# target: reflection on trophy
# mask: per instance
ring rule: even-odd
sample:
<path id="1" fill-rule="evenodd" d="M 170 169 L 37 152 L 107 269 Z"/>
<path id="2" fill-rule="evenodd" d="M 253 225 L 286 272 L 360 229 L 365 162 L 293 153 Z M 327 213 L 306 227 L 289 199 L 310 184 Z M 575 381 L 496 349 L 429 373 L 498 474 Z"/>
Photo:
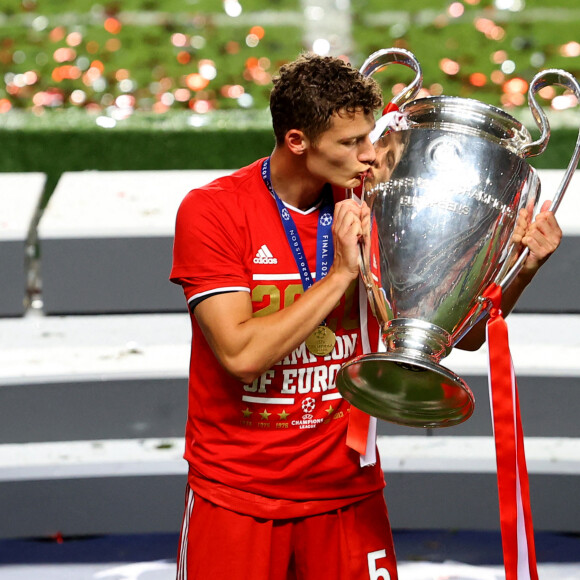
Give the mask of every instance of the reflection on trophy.
<path id="1" fill-rule="evenodd" d="M 440 96 L 414 99 L 422 86 L 421 66 L 410 52 L 400 49 L 382 49 L 369 57 L 360 70 L 368 76 L 392 63 L 402 64 L 416 71 L 415 80 L 392 100 L 402 115 L 407 127 L 384 131 L 375 141 L 377 160 L 372 176 L 364 180 L 363 199 L 371 209 L 371 222 L 361 247 L 361 273 L 372 309 L 381 327 L 381 338 L 386 351 L 363 355 L 342 366 L 336 382 L 343 397 L 362 410 L 381 419 L 408 426 L 443 427 L 461 423 L 472 415 L 475 397 L 463 380 L 439 363 L 491 307 L 484 292 L 493 282 L 504 288 L 515 278 L 528 252 L 512 240 L 518 214 L 524 206 L 533 213 L 541 190 L 536 171 L 525 160 L 544 151 L 550 135 L 548 119 L 534 97 L 546 85 L 562 85 L 580 97 L 580 86 L 568 72 L 551 69 L 540 72 L 531 83 L 527 99 L 542 136 L 535 142 L 524 126 L 502 110 L 471 99 Z M 555 211 L 577 165 L 580 152 L 580 137 L 567 171 L 550 209 Z"/>

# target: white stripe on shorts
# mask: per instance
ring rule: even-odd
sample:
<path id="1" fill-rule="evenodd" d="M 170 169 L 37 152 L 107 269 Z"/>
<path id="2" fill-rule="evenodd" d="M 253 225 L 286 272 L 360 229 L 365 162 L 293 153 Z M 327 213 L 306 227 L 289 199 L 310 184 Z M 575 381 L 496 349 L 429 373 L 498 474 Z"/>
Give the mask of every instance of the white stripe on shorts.
<path id="1" fill-rule="evenodd" d="M 179 568 L 177 571 L 177 580 L 187 580 L 187 562 L 188 540 L 188 534 L 189 524 L 194 503 L 194 495 L 193 491 L 188 484 L 186 494 L 186 503 L 182 525 L 179 552 Z"/>

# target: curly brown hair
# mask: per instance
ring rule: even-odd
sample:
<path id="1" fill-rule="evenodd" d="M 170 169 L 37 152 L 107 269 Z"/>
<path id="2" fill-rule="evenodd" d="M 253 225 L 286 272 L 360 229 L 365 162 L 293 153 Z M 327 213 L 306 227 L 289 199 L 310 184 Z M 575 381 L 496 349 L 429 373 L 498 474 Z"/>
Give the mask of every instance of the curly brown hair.
<path id="1" fill-rule="evenodd" d="M 352 113 L 362 109 L 366 115 L 382 107 L 383 99 L 379 85 L 372 79 L 363 75 L 356 69 L 341 59 L 328 56 L 324 57 L 313 53 L 304 53 L 295 60 L 281 67 L 278 74 L 273 80 L 273 88 L 270 95 L 270 108 L 274 132 L 277 144 L 282 144 L 287 132 L 292 129 L 300 129 L 314 143 L 322 133 L 330 128 L 333 114 L 342 111 Z"/>

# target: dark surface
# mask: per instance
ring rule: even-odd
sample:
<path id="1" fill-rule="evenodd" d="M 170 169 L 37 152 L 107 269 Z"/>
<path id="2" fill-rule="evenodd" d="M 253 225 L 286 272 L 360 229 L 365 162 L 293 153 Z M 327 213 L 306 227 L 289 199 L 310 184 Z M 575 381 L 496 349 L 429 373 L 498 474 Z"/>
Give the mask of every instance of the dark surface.
<path id="1" fill-rule="evenodd" d="M 0 564 L 89 563 L 132 562 L 162 560 L 175 561 L 178 538 L 178 534 L 149 534 L 143 535 L 50 538 L 0 541 Z M 441 562 L 451 560 L 473 565 L 502 565 L 501 538 L 498 532 L 463 531 L 459 532 L 440 530 L 420 531 L 409 531 L 399 530 L 394 533 L 398 561 L 417 561 Z M 580 535 L 572 535 L 552 533 L 535 533 L 537 560 L 541 563 L 571 563 L 580 560 Z"/>

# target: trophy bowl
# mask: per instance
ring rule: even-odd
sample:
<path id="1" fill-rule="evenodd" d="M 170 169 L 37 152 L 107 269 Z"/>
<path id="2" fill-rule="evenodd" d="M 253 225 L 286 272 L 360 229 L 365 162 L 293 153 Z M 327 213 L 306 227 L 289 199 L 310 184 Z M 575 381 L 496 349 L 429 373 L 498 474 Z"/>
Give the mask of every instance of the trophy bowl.
<path id="1" fill-rule="evenodd" d="M 564 71 L 551 70 L 540 72 L 530 84 L 529 103 L 543 135 L 535 142 L 523 124 L 498 108 L 470 99 L 443 96 L 414 99 L 422 81 L 420 65 L 411 53 L 400 49 L 385 49 L 369 57 L 360 70 L 369 75 L 394 61 L 416 70 L 415 81 L 393 99 L 402 125 L 375 136 L 376 164 L 363 186 L 362 201 L 370 206 L 370 226 L 361 243 L 361 275 L 372 311 L 379 322 L 383 351 L 362 355 L 345 364 L 338 373 L 337 386 L 343 397 L 362 410 L 378 418 L 402 425 L 427 428 L 452 426 L 467 420 L 474 411 L 474 396 L 463 379 L 439 363 L 490 309 L 484 291 L 494 283 L 504 288 L 514 279 L 528 252 L 512 240 L 519 212 L 524 207 L 532 215 L 539 199 L 540 183 L 537 173 L 525 159 L 544 151 L 550 131 L 547 118 L 534 99 L 535 93 L 548 84 L 560 84 L 580 95 L 580 88 L 574 78 Z M 551 208 L 554 212 L 578 162 L 579 143 Z"/>

